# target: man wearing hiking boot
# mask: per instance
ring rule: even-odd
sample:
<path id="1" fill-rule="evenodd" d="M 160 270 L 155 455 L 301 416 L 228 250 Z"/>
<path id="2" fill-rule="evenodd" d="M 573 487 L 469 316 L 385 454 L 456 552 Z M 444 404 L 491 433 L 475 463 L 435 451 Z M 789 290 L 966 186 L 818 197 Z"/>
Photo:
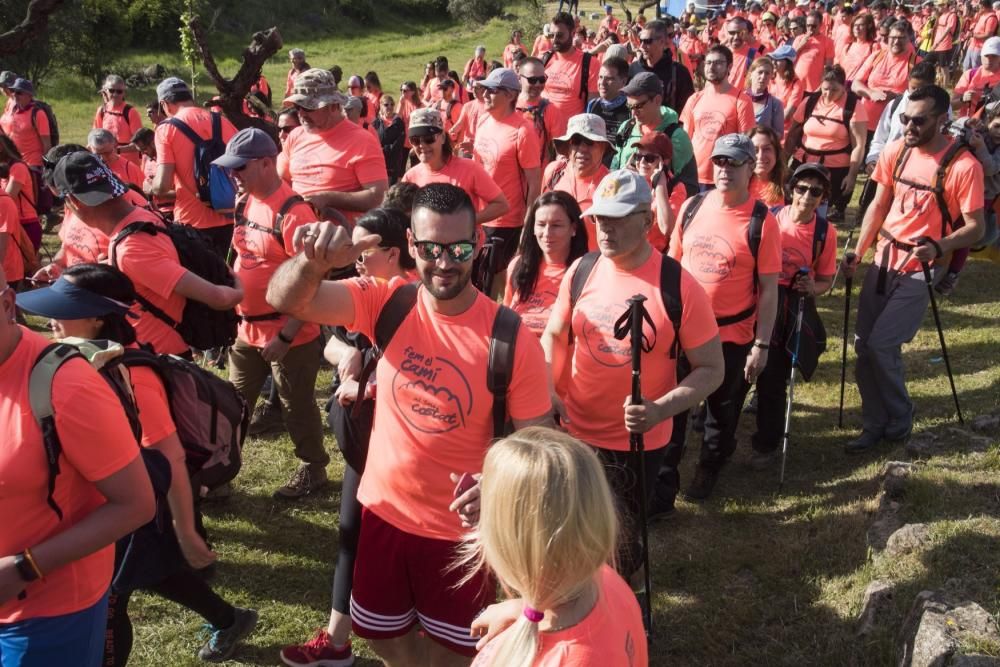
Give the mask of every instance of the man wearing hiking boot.
<path id="1" fill-rule="evenodd" d="M 975 157 L 941 129 L 948 119 L 950 100 L 946 91 L 932 84 L 911 92 L 902 116 L 903 138 L 887 145 L 870 177 L 878 184 L 873 203 L 867 208 L 853 258 L 845 256 L 841 269 L 850 278 L 868 249 L 875 245 L 874 261 L 865 276 L 859 299 L 855 338 L 856 380 L 861 395 L 863 432 L 844 447 L 849 455 L 870 450 L 882 441 L 897 442 L 909 438 L 913 424 L 913 405 L 906 387 L 901 345 L 912 340 L 923 321 L 930 298 L 923 268 L 929 266 L 933 280 L 943 273 L 945 259 L 955 250 L 969 247 L 979 240 L 985 228 L 983 205 L 983 170 Z M 950 223 L 964 218 L 964 225 L 956 227 Z"/>
<path id="2" fill-rule="evenodd" d="M 725 363 L 725 376 L 721 385 L 706 400 L 704 432 L 699 464 L 691 484 L 683 495 L 689 500 L 702 501 L 711 495 L 720 471 L 736 448 L 736 429 L 746 393 L 766 366 L 778 300 L 777 283 L 782 264 L 780 233 L 777 221 L 764 204 L 751 197 L 749 186 L 755 164 L 756 150 L 751 140 L 742 134 L 727 134 L 717 140 L 711 153 L 714 189 L 689 199 L 681 209 L 678 222 L 674 227 L 669 253 L 701 283 L 711 303 L 719 328 Z M 672 499 L 679 484 L 679 476 L 675 467 L 661 467 L 657 488 L 657 510 L 672 509 Z M 677 417 L 671 439 L 671 447 L 683 449 L 685 418 Z"/>
<path id="3" fill-rule="evenodd" d="M 250 404 L 256 401 L 266 378 L 270 372 L 277 390 L 283 417 L 300 463 L 288 482 L 275 491 L 275 498 L 298 499 L 323 487 L 328 482 L 325 468 L 330 458 L 324 447 L 322 419 L 315 399 L 316 378 L 322 357 L 323 344 L 318 324 L 300 321 L 278 312 L 267 304 L 265 297 L 268 283 L 278 266 L 294 254 L 292 241 L 297 228 L 316 221 L 313 210 L 278 174 L 275 163 L 279 151 L 274 141 L 262 129 L 246 128 L 238 132 L 227 145 L 225 154 L 213 163 L 229 170 L 247 195 L 237 203 L 233 247 L 236 258 L 233 270 L 244 286 L 245 296 L 237 308 L 240 319 L 236 342 L 230 350 L 230 380 Z"/>

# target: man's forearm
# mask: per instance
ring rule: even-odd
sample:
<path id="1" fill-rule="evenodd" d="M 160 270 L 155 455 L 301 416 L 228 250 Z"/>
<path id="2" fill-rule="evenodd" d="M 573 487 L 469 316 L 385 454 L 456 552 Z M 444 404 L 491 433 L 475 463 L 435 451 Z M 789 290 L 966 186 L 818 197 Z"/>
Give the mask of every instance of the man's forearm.
<path id="1" fill-rule="evenodd" d="M 970 247 L 982 238 L 985 227 L 985 223 L 983 209 L 969 214 L 965 214 L 966 222 L 961 228 L 957 229 L 950 234 L 939 241 L 943 254 L 956 250 Z"/>
<path id="2" fill-rule="evenodd" d="M 654 402 L 663 410 L 664 418 L 675 416 L 698 405 L 719 386 L 722 379 L 723 372 L 713 367 L 696 367 L 675 388 Z"/>
<path id="3" fill-rule="evenodd" d="M 305 254 L 301 253 L 279 266 L 269 283 L 266 295 L 267 302 L 279 312 L 295 315 L 303 311 L 314 298 L 324 277 L 320 270 L 312 263 L 307 260 Z"/>
<path id="4" fill-rule="evenodd" d="M 770 341 L 771 337 L 777 310 L 778 296 L 777 284 L 776 283 L 771 287 L 762 290 L 758 306 L 757 319 L 757 331 L 756 340 L 765 341 Z"/>

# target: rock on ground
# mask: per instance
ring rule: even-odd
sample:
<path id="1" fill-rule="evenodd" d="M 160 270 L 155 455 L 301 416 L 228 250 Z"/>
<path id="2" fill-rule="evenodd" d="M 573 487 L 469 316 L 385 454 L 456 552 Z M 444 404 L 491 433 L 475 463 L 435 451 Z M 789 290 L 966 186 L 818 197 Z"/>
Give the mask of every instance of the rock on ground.
<path id="1" fill-rule="evenodd" d="M 917 597 L 899 634 L 899 667 L 944 667 L 948 665 L 961 664 L 971 667 L 997 663 L 995 658 L 988 658 L 991 662 L 979 661 L 985 656 L 954 656 L 962 639 L 976 639 L 982 641 L 1000 642 L 1000 631 L 994 618 L 978 604 L 969 601 L 957 602 L 942 592 L 922 591 Z"/>
<path id="2" fill-rule="evenodd" d="M 885 554 L 893 557 L 902 555 L 919 550 L 931 541 L 931 532 L 928 524 L 917 523 L 904 525 L 890 535 L 886 543 Z"/>
<path id="3" fill-rule="evenodd" d="M 860 637 L 868 636 L 877 626 L 885 624 L 883 617 L 887 611 L 891 610 L 893 598 L 893 588 L 891 583 L 883 580 L 875 580 L 870 582 L 865 591 L 862 609 L 859 619 L 858 628 L 856 634 Z"/>

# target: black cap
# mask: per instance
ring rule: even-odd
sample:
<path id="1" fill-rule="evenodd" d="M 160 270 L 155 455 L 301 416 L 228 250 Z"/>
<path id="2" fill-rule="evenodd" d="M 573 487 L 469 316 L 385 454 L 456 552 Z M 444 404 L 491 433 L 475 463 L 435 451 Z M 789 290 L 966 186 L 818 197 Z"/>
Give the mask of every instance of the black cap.
<path id="1" fill-rule="evenodd" d="M 128 189 L 98 157 L 88 152 L 77 151 L 62 158 L 55 167 L 52 178 L 54 186 L 63 195 L 70 194 L 87 206 L 97 206 L 111 199 L 123 196 Z"/>

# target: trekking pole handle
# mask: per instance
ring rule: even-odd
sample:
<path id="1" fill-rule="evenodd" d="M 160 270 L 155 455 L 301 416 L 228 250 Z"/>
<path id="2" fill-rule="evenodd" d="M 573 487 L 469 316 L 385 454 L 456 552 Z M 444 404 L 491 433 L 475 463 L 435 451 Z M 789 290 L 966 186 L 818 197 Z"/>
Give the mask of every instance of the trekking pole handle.
<path id="1" fill-rule="evenodd" d="M 630 315 L 630 322 L 632 374 L 632 404 L 638 404 L 642 401 L 640 377 L 643 327 L 643 316 L 645 296 L 637 293 L 628 299 L 628 303 Z"/>

